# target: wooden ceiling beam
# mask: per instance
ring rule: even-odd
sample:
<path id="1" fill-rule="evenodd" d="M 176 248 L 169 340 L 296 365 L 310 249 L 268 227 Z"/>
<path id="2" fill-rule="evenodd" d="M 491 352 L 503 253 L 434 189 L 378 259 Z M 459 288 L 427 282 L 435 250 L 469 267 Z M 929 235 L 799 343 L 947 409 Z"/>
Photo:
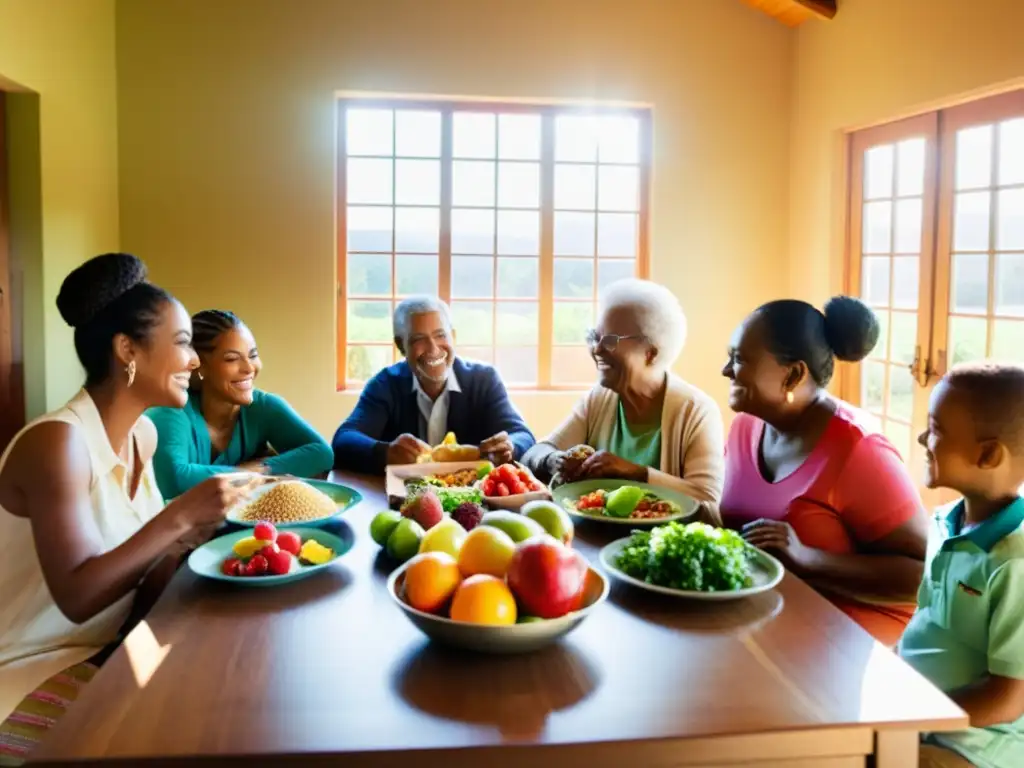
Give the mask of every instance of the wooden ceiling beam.
<path id="1" fill-rule="evenodd" d="M 824 18 L 830 19 L 834 18 L 837 12 L 837 0 L 795 0 L 795 2 L 816 14 Z"/>

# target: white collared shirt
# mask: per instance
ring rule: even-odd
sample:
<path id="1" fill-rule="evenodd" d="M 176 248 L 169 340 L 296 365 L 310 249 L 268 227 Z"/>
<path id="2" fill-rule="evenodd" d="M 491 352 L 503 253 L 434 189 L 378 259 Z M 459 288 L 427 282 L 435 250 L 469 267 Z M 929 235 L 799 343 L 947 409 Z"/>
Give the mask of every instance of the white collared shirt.
<path id="1" fill-rule="evenodd" d="M 420 427 L 418 437 L 424 440 L 431 446 L 438 446 L 443 440 L 447 431 L 447 421 L 449 406 L 450 392 L 462 392 L 453 370 L 449 368 L 445 387 L 436 400 L 432 400 L 425 392 L 421 386 L 417 376 L 413 373 L 413 390 L 416 394 L 418 407 L 420 414 Z"/>

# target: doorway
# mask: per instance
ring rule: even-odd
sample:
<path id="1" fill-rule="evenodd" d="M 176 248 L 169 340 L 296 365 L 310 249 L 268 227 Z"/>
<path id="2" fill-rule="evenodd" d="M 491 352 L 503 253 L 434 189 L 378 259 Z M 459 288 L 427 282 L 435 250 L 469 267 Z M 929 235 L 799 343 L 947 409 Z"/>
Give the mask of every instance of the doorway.
<path id="1" fill-rule="evenodd" d="M 10 253 L 10 207 L 8 177 L 8 156 L 6 94 L 0 90 L 0 452 L 4 449 L 25 423 L 24 373 L 21 325 L 20 282 L 15 276 Z"/>

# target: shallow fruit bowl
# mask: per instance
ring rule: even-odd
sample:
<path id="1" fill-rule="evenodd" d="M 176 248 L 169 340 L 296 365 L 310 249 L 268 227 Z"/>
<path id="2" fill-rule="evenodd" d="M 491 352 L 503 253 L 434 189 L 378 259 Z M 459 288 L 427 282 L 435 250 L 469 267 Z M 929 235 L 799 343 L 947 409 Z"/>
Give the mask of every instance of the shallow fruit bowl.
<path id="1" fill-rule="evenodd" d="M 581 609 L 559 618 L 500 626 L 459 622 L 412 608 L 400 596 L 404 588 L 405 566 L 392 573 L 388 580 L 388 593 L 413 624 L 433 641 L 455 648 L 493 654 L 512 654 L 532 652 L 556 642 L 573 630 L 606 599 L 609 592 L 609 580 L 598 570 L 589 566 L 584 589 L 584 604 Z"/>
<path id="2" fill-rule="evenodd" d="M 320 491 L 332 499 L 336 505 L 335 511 L 323 517 L 304 521 L 274 523 L 278 529 L 293 529 L 301 527 L 320 526 L 329 522 L 361 502 L 362 498 L 361 494 L 356 490 L 340 484 L 317 480 L 300 478 L 288 478 L 288 480 L 302 482 Z M 238 517 L 249 504 L 274 487 L 275 483 L 267 483 L 254 491 L 249 498 L 229 509 L 226 519 L 234 525 L 251 528 L 260 521 L 244 520 Z"/>
<path id="3" fill-rule="evenodd" d="M 252 531 L 248 529 L 224 535 L 209 541 L 193 551 L 188 558 L 189 568 L 198 575 L 210 579 L 229 582 L 243 586 L 266 587 L 297 581 L 308 577 L 331 566 L 352 547 L 352 542 L 319 528 L 289 528 L 304 541 L 312 539 L 334 551 L 334 557 L 326 563 L 317 565 L 307 565 L 296 562 L 289 573 L 280 575 L 246 576 L 231 576 L 221 572 L 221 566 L 225 559 L 234 557 L 233 547 L 238 541 L 251 535 Z"/>
<path id="4" fill-rule="evenodd" d="M 541 485 L 541 490 L 507 496 L 483 496 L 483 502 L 486 507 L 496 510 L 504 510 L 517 512 L 526 504 L 535 501 L 552 499 L 552 494 L 548 487 L 538 481 L 534 474 L 526 467 L 516 462 L 514 465 L 525 472 L 531 479 Z M 483 478 L 476 483 L 476 487 L 482 491 L 483 487 Z"/>

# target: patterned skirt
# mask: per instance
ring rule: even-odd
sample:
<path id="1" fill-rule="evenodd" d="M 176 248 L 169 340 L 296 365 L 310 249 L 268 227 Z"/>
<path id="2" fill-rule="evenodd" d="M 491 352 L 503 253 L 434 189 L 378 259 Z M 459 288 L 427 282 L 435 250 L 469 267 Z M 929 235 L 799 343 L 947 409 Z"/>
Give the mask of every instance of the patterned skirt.
<path id="1" fill-rule="evenodd" d="M 20 766 L 38 743 L 42 741 L 53 726 L 77 698 L 82 687 L 92 679 L 99 667 L 90 661 L 74 665 L 52 677 L 26 696 L 10 715 L 0 725 L 0 766 Z"/>

